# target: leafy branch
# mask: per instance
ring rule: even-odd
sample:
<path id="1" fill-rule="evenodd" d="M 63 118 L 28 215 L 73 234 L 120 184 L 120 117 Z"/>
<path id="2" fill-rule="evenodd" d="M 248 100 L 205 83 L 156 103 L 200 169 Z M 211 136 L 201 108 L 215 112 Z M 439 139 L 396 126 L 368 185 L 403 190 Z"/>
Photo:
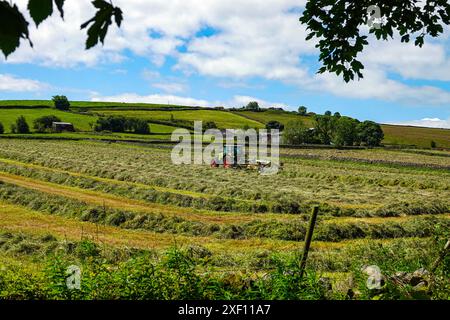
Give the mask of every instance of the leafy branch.
<path id="1" fill-rule="evenodd" d="M 9 1 L 4 0 L 0 0 L 0 49 L 6 58 L 20 46 L 20 39 L 27 39 L 31 47 L 33 47 L 29 33 L 29 23 L 16 5 Z M 111 1 L 99 0 L 95 0 L 91 3 L 97 10 L 95 16 L 81 25 L 81 30 L 91 25 L 87 31 L 86 49 L 89 49 L 97 45 L 99 40 L 103 44 L 113 18 L 119 28 L 123 19 L 123 14 L 121 9 L 113 5 Z M 52 15 L 55 7 L 58 11 L 62 19 L 64 19 L 64 6 L 65 0 L 29 0 L 27 7 L 29 13 L 37 28 L 38 26 Z"/>

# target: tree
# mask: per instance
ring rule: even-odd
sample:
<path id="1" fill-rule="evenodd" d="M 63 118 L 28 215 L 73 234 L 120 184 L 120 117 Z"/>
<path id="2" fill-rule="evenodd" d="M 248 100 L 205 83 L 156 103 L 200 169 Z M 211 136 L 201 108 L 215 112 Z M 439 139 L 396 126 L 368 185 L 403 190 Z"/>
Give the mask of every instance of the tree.
<path id="1" fill-rule="evenodd" d="M 269 130 L 274 129 L 278 129 L 279 131 L 283 131 L 285 126 L 281 123 L 277 121 L 273 120 L 270 120 L 266 125 L 266 129 Z"/>
<path id="2" fill-rule="evenodd" d="M 124 132 L 125 130 L 125 125 L 126 121 L 125 117 L 121 116 L 109 116 L 107 117 L 102 117 L 98 118 L 96 122 L 93 126 L 94 131 L 100 132 L 103 131 L 120 132 Z"/>
<path id="3" fill-rule="evenodd" d="M 216 123 L 212 121 L 209 121 L 205 123 L 203 127 L 205 129 L 203 130 L 213 129 L 217 129 L 217 127 Z"/>
<path id="4" fill-rule="evenodd" d="M 69 110 L 70 106 L 70 102 L 69 102 L 67 97 L 63 95 L 57 95 L 52 97 L 52 100 L 56 109 L 61 110 L 65 110 L 63 111 Z"/>
<path id="5" fill-rule="evenodd" d="M 332 141 L 335 145 L 340 146 L 351 146 L 360 139 L 358 137 L 357 127 L 359 123 L 359 121 L 355 119 L 348 117 L 340 117 L 335 119 L 335 123 L 333 133 Z"/>
<path id="6" fill-rule="evenodd" d="M 331 117 L 331 111 L 329 114 L 321 115 L 316 115 L 315 118 L 316 125 L 315 128 L 317 136 L 321 143 L 328 145 L 330 144 L 332 139 L 334 127 L 335 118 Z"/>
<path id="7" fill-rule="evenodd" d="M 300 22 L 305 24 L 309 33 L 305 40 L 313 39 L 318 42 L 316 46 L 320 51 L 319 61 L 323 64 L 317 73 L 331 72 L 339 76 L 341 73 L 346 83 L 354 79 L 355 75 L 359 78 L 363 78 L 362 72 L 364 65 L 356 58 L 369 43 L 363 27 L 366 23 L 369 6 L 377 6 L 386 22 L 370 29 L 369 33 L 374 34 L 377 40 L 387 40 L 394 37 L 394 33 L 398 32 L 401 37 L 401 42 L 407 43 L 415 36 L 415 46 L 423 47 L 425 36 L 438 37 L 444 32 L 443 25 L 450 25 L 450 2 L 446 0 L 428 0 L 424 2 L 415 0 L 399 0 L 395 1 L 375 0 L 371 1 L 321 0 L 308 0 Z"/>
<path id="8" fill-rule="evenodd" d="M 308 128 L 300 121 L 289 121 L 286 125 L 283 134 L 283 143 L 292 145 L 308 143 L 315 143 L 314 136 L 314 131 Z"/>
<path id="9" fill-rule="evenodd" d="M 436 148 L 437 146 L 437 144 L 433 139 L 430 144 L 431 148 Z"/>
<path id="10" fill-rule="evenodd" d="M 14 124 L 11 125 L 11 132 L 14 133 L 22 134 L 26 134 L 30 133 L 30 130 L 28 124 L 23 116 L 19 116 L 16 120 Z"/>
<path id="11" fill-rule="evenodd" d="M 327 111 L 323 114 L 326 116 L 331 116 L 332 114 L 332 112 L 328 110 L 329 111 Z"/>
<path id="12" fill-rule="evenodd" d="M 250 102 L 249 102 L 245 108 L 246 109 L 252 111 L 259 111 L 260 109 L 259 103 L 256 101 L 252 101 Z"/>
<path id="13" fill-rule="evenodd" d="M 150 129 L 147 121 L 143 119 L 133 118 L 128 118 L 125 124 L 125 128 L 123 129 L 130 131 L 137 134 L 148 134 L 150 133 Z"/>
<path id="14" fill-rule="evenodd" d="M 357 126 L 357 129 L 359 140 L 363 143 L 368 146 L 379 146 L 384 137 L 384 134 L 382 129 L 380 125 L 372 121 L 364 121 Z"/>
<path id="15" fill-rule="evenodd" d="M 31 47 L 33 47 L 28 28 L 29 24 L 22 13 L 12 1 L 0 0 L 0 49 L 6 58 L 20 46 L 20 39 L 28 40 Z M 97 45 L 99 41 L 103 44 L 109 27 L 112 23 L 113 18 L 119 28 L 123 19 L 123 15 L 122 11 L 119 7 L 115 7 L 110 1 L 100 0 L 95 0 L 91 3 L 97 9 L 96 15 L 81 25 L 81 30 L 89 27 L 87 31 L 87 39 L 84 48 L 89 49 Z M 53 14 L 55 5 L 62 19 L 64 16 L 64 6 L 65 0 L 29 0 L 27 9 L 32 19 L 37 27 L 45 20 Z"/>
<path id="16" fill-rule="evenodd" d="M 3 134 L 4 132 L 4 128 L 2 123 L 0 123 L 0 134 Z"/>
<path id="17" fill-rule="evenodd" d="M 124 132 L 129 131 L 138 134 L 150 134 L 150 129 L 148 123 L 144 119 L 132 118 L 127 118 L 123 116 L 110 116 L 106 117 L 100 117 L 97 121 L 93 126 L 94 131 L 99 132 L 103 131 L 118 132 Z"/>
<path id="18" fill-rule="evenodd" d="M 337 118 L 340 118 L 341 116 L 342 115 L 338 112 L 335 112 L 333 116 Z"/>
<path id="19" fill-rule="evenodd" d="M 298 109 L 298 111 L 299 115 L 304 116 L 308 115 L 307 114 L 307 108 L 304 106 L 300 106 Z"/>
<path id="20" fill-rule="evenodd" d="M 50 116 L 43 116 L 34 120 L 33 123 L 33 127 L 36 132 L 45 132 L 52 128 L 53 121 L 54 122 L 61 122 L 61 119 L 53 115 L 48 115 Z"/>

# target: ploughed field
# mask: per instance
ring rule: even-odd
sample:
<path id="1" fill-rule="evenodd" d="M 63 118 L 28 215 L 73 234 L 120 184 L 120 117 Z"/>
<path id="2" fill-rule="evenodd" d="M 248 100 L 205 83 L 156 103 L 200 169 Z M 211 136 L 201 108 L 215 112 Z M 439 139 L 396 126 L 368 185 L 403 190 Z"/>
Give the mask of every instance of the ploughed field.
<path id="1" fill-rule="evenodd" d="M 311 208 L 318 204 L 320 209 L 308 264 L 308 277 L 316 278 L 325 275 L 333 280 L 335 298 L 345 294 L 352 281 L 365 283 L 359 271 L 364 264 L 377 264 L 386 272 L 413 271 L 424 265 L 430 265 L 437 256 L 436 235 L 450 230 L 450 153 L 412 150 L 350 150 L 280 149 L 284 168 L 278 175 L 264 176 L 254 171 L 214 168 L 204 165 L 173 165 L 170 158 L 170 148 L 163 145 L 142 146 L 116 143 L 0 139 L 0 257 L 0 298 L 162 298 L 319 298 L 322 293 L 313 286 L 299 293 L 289 286 L 289 271 L 279 269 L 296 260 L 302 248 Z M 54 282 L 63 272 L 65 264 L 83 264 L 85 282 L 95 283 L 77 296 L 58 287 Z M 122 288 L 132 285 L 127 277 L 152 274 L 144 265 L 152 262 L 153 279 L 149 287 L 141 288 L 135 278 L 132 293 Z M 100 284 L 107 278 L 117 285 L 103 291 Z M 199 287 L 190 287 L 196 280 Z M 16 281 L 21 274 L 25 280 Z"/>

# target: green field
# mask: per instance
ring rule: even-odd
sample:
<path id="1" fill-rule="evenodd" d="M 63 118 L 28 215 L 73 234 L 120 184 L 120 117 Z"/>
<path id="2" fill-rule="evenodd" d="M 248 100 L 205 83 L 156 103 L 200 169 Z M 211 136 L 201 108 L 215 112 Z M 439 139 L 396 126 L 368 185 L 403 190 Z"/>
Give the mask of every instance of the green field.
<path id="1" fill-rule="evenodd" d="M 313 121 L 312 117 L 301 116 L 297 114 L 289 112 L 280 111 L 274 110 L 267 110 L 269 111 L 261 112 L 241 111 L 233 112 L 236 114 L 259 122 L 265 124 L 271 121 L 277 121 L 285 125 L 291 121 L 301 121 L 307 126 L 313 126 Z"/>
<path id="2" fill-rule="evenodd" d="M 61 111 L 50 108 L 37 108 L 29 109 L 13 108 L 11 109 L 0 110 L 0 121 L 3 125 L 6 133 L 12 132 L 10 131 L 11 126 L 19 116 L 23 115 L 32 129 L 32 124 L 35 119 L 43 116 L 54 115 L 60 118 L 64 122 L 68 122 L 72 123 L 77 131 L 92 131 L 92 124 L 96 122 L 97 116 Z M 176 127 L 155 123 L 150 124 L 150 129 L 152 133 L 161 134 L 170 134 Z M 139 135 L 113 134 L 117 136 L 126 136 L 129 138 L 134 137 L 138 138 Z"/>
<path id="3" fill-rule="evenodd" d="M 0 139 L 0 298 L 11 299 L 345 299 L 349 289 L 359 292 L 353 299 L 370 299 L 374 295 L 364 286 L 368 278 L 361 271 L 362 265 L 377 265 L 387 277 L 399 271 L 411 272 L 423 267 L 429 270 L 447 239 L 450 226 L 450 172 L 450 152 L 415 153 L 377 149 L 371 150 L 282 150 L 283 170 L 272 176 L 259 175 L 257 171 L 212 168 L 208 165 L 176 165 L 172 163 L 169 150 L 160 147 L 79 141 L 45 141 Z M 298 253 L 302 247 L 312 207 L 317 205 L 319 213 L 304 281 L 294 276 L 298 271 Z M 433 291 L 427 295 L 434 299 L 449 299 L 448 259 L 434 272 Z M 68 265 L 79 265 L 83 271 L 81 291 L 71 291 L 57 283 L 63 282 Z M 390 281 L 380 299 L 415 298 L 415 290 L 408 286 L 392 289 Z M 326 276 L 333 290 L 324 292 L 319 285 Z"/>
<path id="4" fill-rule="evenodd" d="M 12 109 L 8 109 L 0 110 L 0 121 L 3 125 L 5 129 L 5 132 L 10 132 L 10 128 L 11 126 L 19 116 L 23 115 L 27 121 L 31 130 L 33 121 L 38 118 L 43 116 L 54 115 L 58 117 L 65 122 L 69 122 L 73 124 L 76 130 L 83 131 L 91 131 L 92 129 L 91 124 L 96 122 L 97 117 L 88 115 L 83 115 L 75 113 L 69 112 L 65 112 L 53 109 L 48 108 L 30 109 L 25 109 L 16 108 Z"/>
<path id="5" fill-rule="evenodd" d="M 385 138 L 383 143 L 387 144 L 416 145 L 422 147 L 430 147 L 431 141 L 435 141 L 438 147 L 450 148 L 450 129 L 427 128 L 419 127 L 406 126 L 388 125 L 382 125 L 383 130 L 385 134 Z"/>
<path id="6" fill-rule="evenodd" d="M 76 101 L 71 101 L 71 107 L 77 109 L 79 108 L 84 109 L 111 108 L 147 108 L 151 109 L 168 108 L 181 108 L 184 106 L 176 105 L 159 104 L 141 103 L 130 103 L 110 102 Z M 39 106 L 53 107 L 54 103 L 50 100 L 0 100 L 0 107 L 41 107 Z"/>
<path id="7" fill-rule="evenodd" d="M 220 128 L 241 128 L 247 125 L 252 128 L 264 128 L 263 124 L 254 120 L 248 119 L 230 112 L 214 110 L 194 110 L 172 111 L 125 111 L 106 110 L 98 112 L 105 115 L 121 115 L 129 117 L 135 117 L 150 120 L 170 121 L 172 116 L 175 121 L 178 120 L 187 121 L 192 123 L 195 121 L 204 121 L 202 122 L 213 121 Z"/>
<path id="8" fill-rule="evenodd" d="M 263 128 L 266 123 L 273 120 L 286 124 L 290 121 L 300 120 L 308 126 L 314 126 L 312 117 L 303 117 L 294 113 L 275 110 L 269 110 L 262 112 L 238 111 L 230 112 L 226 111 L 205 109 L 187 110 L 172 110 L 178 108 L 183 108 L 183 106 L 173 106 L 150 104 L 134 104 L 98 102 L 72 102 L 72 111 L 78 111 L 82 113 L 70 112 L 63 112 L 50 108 L 52 102 L 47 100 L 38 100 L 34 101 L 28 100 L 0 100 L 0 107 L 10 106 L 0 111 L 0 122 L 4 125 L 6 133 L 10 131 L 10 126 L 19 115 L 24 115 L 31 125 L 35 118 L 45 115 L 56 115 L 64 121 L 73 123 L 78 131 L 91 131 L 91 125 L 99 115 L 119 115 L 149 120 L 152 134 L 170 134 L 177 126 L 192 127 L 194 121 L 214 121 L 219 128 L 242 128 L 246 126 L 253 128 Z M 384 144 L 393 145 L 409 145 L 424 148 L 429 148 L 434 140 L 439 148 L 450 148 L 450 129 L 440 129 L 393 125 L 382 125 L 385 135 Z M 168 135 L 157 137 L 153 135 L 150 139 L 167 139 Z M 146 137 L 133 136 L 137 139 L 146 138 Z M 159 110 L 170 106 L 168 110 Z M 151 122 L 161 122 L 167 124 L 153 123 Z M 86 132 L 81 134 L 86 137 Z M 44 108 L 38 106 L 49 106 Z"/>

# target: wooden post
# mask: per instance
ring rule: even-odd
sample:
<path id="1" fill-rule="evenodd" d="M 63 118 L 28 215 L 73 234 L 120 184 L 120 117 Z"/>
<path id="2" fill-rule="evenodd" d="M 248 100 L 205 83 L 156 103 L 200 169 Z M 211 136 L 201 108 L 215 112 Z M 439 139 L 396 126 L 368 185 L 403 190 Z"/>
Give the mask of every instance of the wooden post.
<path id="1" fill-rule="evenodd" d="M 319 209 L 319 206 L 314 206 L 312 210 L 312 211 L 307 232 L 305 240 L 305 243 L 302 258 L 300 264 L 300 279 L 302 279 L 305 270 L 306 264 L 307 259 L 311 243 L 314 230 L 316 222 Z"/>
<path id="2" fill-rule="evenodd" d="M 448 252 L 450 252 L 450 240 L 448 240 L 444 247 L 444 248 L 439 257 L 437 258 L 432 267 L 431 272 L 434 273 L 443 259 L 444 259 Z"/>

